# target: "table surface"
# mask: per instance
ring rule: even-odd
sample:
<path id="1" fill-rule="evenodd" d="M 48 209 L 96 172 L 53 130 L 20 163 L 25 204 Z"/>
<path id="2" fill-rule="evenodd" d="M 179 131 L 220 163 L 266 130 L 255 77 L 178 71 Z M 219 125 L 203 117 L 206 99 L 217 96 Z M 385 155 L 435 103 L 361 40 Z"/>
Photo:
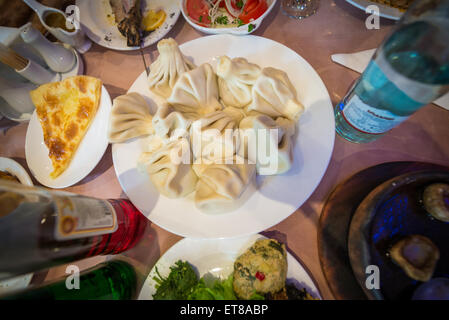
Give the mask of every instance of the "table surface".
<path id="1" fill-rule="evenodd" d="M 287 219 L 268 230 L 269 234 L 285 240 L 288 247 L 301 261 L 310 272 L 325 299 L 334 299 L 320 267 L 317 244 L 317 230 L 320 214 L 325 200 L 336 185 L 353 174 L 365 168 L 381 163 L 393 161 L 421 161 L 449 165 L 449 112 L 432 104 L 421 109 L 408 120 L 377 141 L 362 145 L 350 143 L 337 136 L 333 153 L 328 169 L 318 187 L 309 199 Z M 381 19 L 380 30 L 367 30 L 365 24 L 366 14 L 342 0 L 321 1 L 319 11 L 308 19 L 298 20 L 288 18 L 281 13 L 279 2 L 255 34 L 283 43 L 305 58 L 315 69 L 324 81 L 334 105 L 340 101 L 359 74 L 332 62 L 330 56 L 335 53 L 350 53 L 377 47 L 394 25 L 392 21 Z M 121 52 L 108 50 L 95 44 L 84 56 L 85 74 L 100 78 L 104 83 L 112 98 L 124 94 L 144 69 L 140 52 Z M 119 258 L 129 260 L 136 268 L 139 275 L 140 285 L 159 257 L 182 238 L 151 224 L 143 240 L 138 246 L 123 254 Z M 110 145 L 101 161 L 88 177 L 66 190 L 71 192 L 101 198 L 127 198 L 120 186 L 114 171 Z M 24 149 L 27 124 L 19 124 L 3 119 L 0 123 L 0 156 L 13 158 L 27 168 Z M 187 24 L 181 16 L 176 24 L 167 36 L 175 39 L 180 44 L 204 35 Z M 65 265 L 48 270 L 46 280 L 57 279 L 65 274 Z M 105 259 L 105 257 L 95 257 L 76 263 L 81 268 L 89 267 Z M 155 44 L 143 50 L 153 62 L 157 50 Z"/>

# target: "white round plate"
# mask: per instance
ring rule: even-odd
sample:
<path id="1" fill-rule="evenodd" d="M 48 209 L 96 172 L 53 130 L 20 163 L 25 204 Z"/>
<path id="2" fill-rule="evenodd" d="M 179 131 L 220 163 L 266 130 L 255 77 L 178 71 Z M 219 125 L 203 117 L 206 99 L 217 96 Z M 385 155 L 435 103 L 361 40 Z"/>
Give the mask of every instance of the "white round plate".
<path id="1" fill-rule="evenodd" d="M 348 3 L 364 11 L 365 11 L 368 6 L 372 5 L 376 5 L 379 7 L 380 11 L 379 15 L 382 17 L 393 20 L 400 20 L 400 19 L 404 13 L 404 12 L 401 11 L 395 8 L 379 3 L 366 0 L 346 0 Z"/>
<path id="2" fill-rule="evenodd" d="M 211 34 L 228 34 L 243 35 L 247 35 L 257 30 L 262 23 L 265 18 L 271 11 L 276 4 L 276 0 L 267 0 L 268 8 L 264 14 L 257 19 L 250 23 L 255 27 L 249 32 L 248 24 L 239 27 L 229 28 L 212 28 L 201 26 L 197 24 L 189 18 L 186 8 L 185 9 L 186 0 L 182 0 L 181 12 L 186 21 L 194 28 L 204 33 Z"/>
<path id="3" fill-rule="evenodd" d="M 17 162 L 9 158 L 0 157 L 0 171 L 8 172 L 10 174 L 14 176 L 19 180 L 21 184 L 29 186 L 33 186 L 33 183 L 30 177 L 25 169 Z"/>
<path id="4" fill-rule="evenodd" d="M 48 155 L 49 151 L 44 142 L 42 128 L 35 110 L 32 116 L 27 130 L 25 146 L 26 161 L 30 170 L 36 179 L 43 185 L 52 188 L 65 188 L 77 183 L 89 174 L 99 162 L 103 156 L 108 146 L 108 139 L 107 135 L 110 111 L 111 113 L 112 103 L 109 94 L 104 86 L 102 86 L 101 98 L 99 108 L 89 128 L 81 142 L 68 168 L 58 177 L 54 179 L 49 176 L 53 169 L 52 163 Z"/>
<path id="5" fill-rule="evenodd" d="M 30 177 L 24 168 L 17 162 L 9 158 L 0 157 L 0 171 L 5 171 L 17 177 L 21 184 L 29 186 L 33 186 L 33 183 Z M 0 295 L 4 294 L 8 292 L 12 292 L 17 290 L 26 288 L 29 284 L 34 274 L 32 273 L 16 277 L 11 279 L 0 281 Z"/>
<path id="6" fill-rule="evenodd" d="M 210 272 L 214 277 L 227 278 L 233 271 L 234 261 L 252 245 L 256 240 L 265 238 L 264 236 L 256 234 L 248 237 L 243 237 L 232 239 L 198 240 L 186 238 L 178 242 L 165 253 L 157 262 L 150 272 L 142 288 L 138 298 L 140 300 L 151 300 L 156 291 L 154 278 L 156 275 L 156 266 L 161 276 L 166 277 L 170 271 L 170 267 L 179 260 L 188 261 L 198 272 L 199 278 Z M 291 254 L 287 252 L 287 261 L 288 265 L 287 282 L 293 282 L 299 290 L 305 288 L 313 297 L 321 299 L 320 293 L 309 274 L 305 269 Z"/>
<path id="7" fill-rule="evenodd" d="M 30 273 L 6 280 L 0 281 L 0 295 L 5 294 L 9 292 L 13 292 L 18 290 L 27 288 L 29 285 L 31 281 L 34 274 Z"/>
<path id="8" fill-rule="evenodd" d="M 114 50 L 127 51 L 136 50 L 141 47 L 128 47 L 126 39 L 118 30 L 113 18 L 111 6 L 109 4 L 109 0 L 77 0 L 76 3 L 80 10 L 80 17 L 81 23 L 87 35 L 91 40 L 100 45 Z M 166 12 L 167 16 L 163 24 L 158 28 L 147 36 L 142 43 L 142 47 L 146 47 L 155 43 L 164 37 L 172 28 L 176 22 L 180 14 L 180 4 L 179 0 L 145 0 L 146 4 L 145 11 L 152 9 L 162 9 Z"/>
<path id="9" fill-rule="evenodd" d="M 294 150 L 294 162 L 290 171 L 284 175 L 257 177 L 256 188 L 248 188 L 242 197 L 248 198 L 239 208 L 231 212 L 214 215 L 206 214 L 197 209 L 193 200 L 193 193 L 186 198 L 170 199 L 159 194 L 147 176 L 137 171 L 137 162 L 147 143 L 147 139 L 137 139 L 121 144 L 114 144 L 112 150 L 114 167 L 121 186 L 134 205 L 154 223 L 171 232 L 189 238 L 230 238 L 259 233 L 279 223 L 290 215 L 306 201 L 318 185 L 324 175 L 332 154 L 335 136 L 335 125 L 332 104 L 328 93 L 321 79 L 311 66 L 298 54 L 280 43 L 262 37 L 250 36 L 216 35 L 199 38 L 179 46 L 185 55 L 193 59 L 196 66 L 206 62 L 213 62 L 221 55 L 232 57 L 243 57 L 263 67 L 271 66 L 286 71 L 297 89 L 299 100 L 304 104 L 306 111 L 300 119 L 298 127 L 299 132 Z M 148 88 L 145 73 L 142 73 L 131 87 L 128 92 L 138 92 L 151 101 L 151 94 Z"/>

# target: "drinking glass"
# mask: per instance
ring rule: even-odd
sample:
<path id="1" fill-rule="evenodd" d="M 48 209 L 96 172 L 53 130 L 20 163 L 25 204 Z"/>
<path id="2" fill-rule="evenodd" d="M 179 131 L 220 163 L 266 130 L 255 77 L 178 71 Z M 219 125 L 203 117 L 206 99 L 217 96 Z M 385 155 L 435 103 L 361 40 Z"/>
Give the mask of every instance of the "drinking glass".
<path id="1" fill-rule="evenodd" d="M 318 10 L 319 0 L 282 0 L 281 5 L 283 14 L 284 14 L 290 17 L 298 19 L 302 19 L 312 15 Z"/>

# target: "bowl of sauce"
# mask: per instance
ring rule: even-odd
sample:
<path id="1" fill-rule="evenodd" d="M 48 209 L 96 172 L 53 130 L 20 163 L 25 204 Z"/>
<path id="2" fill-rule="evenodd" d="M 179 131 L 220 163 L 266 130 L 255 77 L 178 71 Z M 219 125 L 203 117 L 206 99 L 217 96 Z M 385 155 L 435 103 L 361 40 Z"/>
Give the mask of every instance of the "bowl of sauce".
<path id="1" fill-rule="evenodd" d="M 58 28 L 62 29 L 67 32 L 73 32 L 76 30 L 75 29 L 71 23 L 67 23 L 67 21 L 66 17 L 62 14 L 58 12 L 49 11 L 45 16 L 44 19 L 45 24 L 52 28 Z"/>

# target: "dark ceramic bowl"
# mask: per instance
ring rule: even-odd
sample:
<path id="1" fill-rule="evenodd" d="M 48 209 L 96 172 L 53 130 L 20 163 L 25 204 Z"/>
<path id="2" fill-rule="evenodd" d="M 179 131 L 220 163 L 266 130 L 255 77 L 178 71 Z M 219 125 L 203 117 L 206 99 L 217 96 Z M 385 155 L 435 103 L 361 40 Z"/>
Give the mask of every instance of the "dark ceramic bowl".
<path id="1" fill-rule="evenodd" d="M 422 203 L 422 195 L 425 188 L 432 183 L 449 183 L 449 173 L 440 171 L 420 171 L 399 176 L 383 183 L 373 190 L 361 203 L 355 213 L 350 226 L 348 241 L 349 258 L 355 276 L 366 295 L 371 299 L 381 299 L 392 300 L 411 299 L 415 290 L 422 283 L 408 277 L 403 270 L 390 259 L 388 251 L 395 242 L 406 236 L 416 234 L 425 236 L 433 241 L 440 251 L 440 258 L 437 264 L 433 277 L 440 277 L 449 278 L 449 224 L 435 219 L 428 214 Z M 366 284 L 367 277 L 371 274 L 366 272 L 369 265 L 379 266 L 380 275 L 380 289 L 367 289 Z"/>

